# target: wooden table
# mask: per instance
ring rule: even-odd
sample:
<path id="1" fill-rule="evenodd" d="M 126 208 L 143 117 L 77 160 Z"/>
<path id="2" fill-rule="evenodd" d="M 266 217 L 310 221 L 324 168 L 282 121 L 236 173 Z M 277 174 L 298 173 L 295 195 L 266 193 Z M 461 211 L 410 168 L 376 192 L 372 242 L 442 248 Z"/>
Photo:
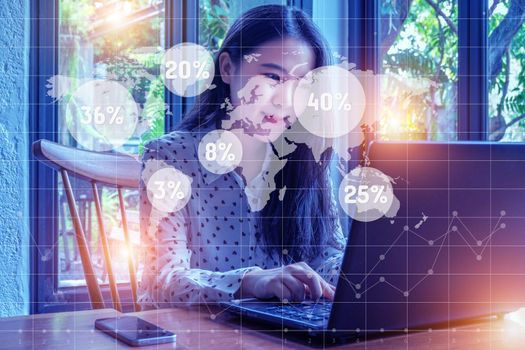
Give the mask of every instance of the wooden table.
<path id="1" fill-rule="evenodd" d="M 397 336 L 387 336 L 363 342 L 334 346 L 313 343 L 309 346 L 310 338 L 290 331 L 270 331 L 257 324 L 243 322 L 238 318 L 215 308 L 201 307 L 200 308 L 168 309 L 139 312 L 135 314 L 177 334 L 177 343 L 146 347 L 146 349 L 211 349 L 216 350 L 229 349 L 275 349 L 294 348 L 309 349 L 326 347 L 332 349 L 461 349 L 525 349 L 525 311 L 518 311 L 510 318 L 475 324 L 464 327 L 428 331 Z M 123 349 L 127 346 L 94 329 L 94 319 L 115 316 L 119 313 L 111 309 L 34 315 L 22 317 L 0 318 L 0 349 Z"/>

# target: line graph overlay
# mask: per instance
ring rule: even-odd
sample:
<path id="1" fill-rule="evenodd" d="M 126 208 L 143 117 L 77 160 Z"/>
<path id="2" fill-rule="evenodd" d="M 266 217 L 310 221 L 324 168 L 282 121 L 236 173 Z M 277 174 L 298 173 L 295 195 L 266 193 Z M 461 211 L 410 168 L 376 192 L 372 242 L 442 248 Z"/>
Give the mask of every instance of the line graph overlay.
<path id="1" fill-rule="evenodd" d="M 429 277 L 436 275 L 447 275 L 449 271 L 439 273 L 436 267 L 440 262 L 445 247 L 466 248 L 472 255 L 472 259 L 477 262 L 481 262 L 495 235 L 507 227 L 503 220 L 506 214 L 505 210 L 500 210 L 500 215 L 490 231 L 482 235 L 475 235 L 469 227 L 465 224 L 465 220 L 460 217 L 458 211 L 453 211 L 448 219 L 447 229 L 435 238 L 425 238 L 429 233 L 423 233 L 424 229 L 413 229 L 406 224 L 382 253 L 377 255 L 375 262 L 369 256 L 367 263 L 371 262 L 372 267 L 368 270 L 364 276 L 357 274 L 361 279 L 352 281 L 352 274 L 341 273 L 340 278 L 353 290 L 355 300 L 363 298 L 366 293 L 381 285 L 387 286 L 406 298 Z M 399 248 L 407 252 L 407 241 L 411 237 L 422 242 L 421 246 L 410 243 L 410 246 L 421 250 L 427 248 L 430 258 L 424 259 L 433 261 L 420 272 L 410 272 L 406 271 L 401 273 L 377 271 L 380 267 L 388 266 L 388 258 L 392 251 Z M 407 288 L 400 286 L 395 277 L 420 277 Z M 464 244 L 451 244 L 451 240 L 455 238 Z"/>

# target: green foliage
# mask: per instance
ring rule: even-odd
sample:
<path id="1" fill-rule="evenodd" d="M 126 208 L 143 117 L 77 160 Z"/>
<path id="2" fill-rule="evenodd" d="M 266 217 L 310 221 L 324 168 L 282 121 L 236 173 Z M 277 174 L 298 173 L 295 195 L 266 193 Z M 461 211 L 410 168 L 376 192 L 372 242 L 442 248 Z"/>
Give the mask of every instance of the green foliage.
<path id="1" fill-rule="evenodd" d="M 163 136 L 165 132 L 165 126 L 164 122 L 165 118 L 166 106 L 164 99 L 164 84 L 160 76 L 152 82 L 147 95 L 145 105 L 144 103 L 143 116 L 148 120 L 148 129 L 145 133 L 141 135 L 139 147 L 139 154 L 142 154 L 144 150 L 144 145 L 149 141 Z"/>
<path id="2" fill-rule="evenodd" d="M 383 59 L 383 73 L 397 78 L 405 76 L 404 92 L 382 91 L 382 96 L 386 95 L 386 100 L 382 101 L 382 113 L 381 117 L 387 120 L 382 121 L 383 129 L 380 133 L 385 137 L 390 137 L 407 139 L 437 139 L 449 137 L 452 133 L 454 125 L 449 125 L 448 129 L 439 124 L 439 118 L 442 111 L 447 110 L 454 114 L 451 108 L 455 105 L 456 98 L 458 38 L 455 32 L 442 17 L 437 15 L 435 11 L 426 0 L 413 0 L 406 19 L 394 43 Z M 452 23 L 457 23 L 457 0 L 439 0 L 440 8 Z M 398 15 L 393 0 L 383 0 L 382 15 L 387 18 Z M 383 127 L 386 125 L 397 125 L 400 130 L 393 132 L 391 127 Z M 421 82 L 427 87 L 426 91 L 421 91 Z"/>
<path id="3" fill-rule="evenodd" d="M 83 0 L 60 0 L 60 4 L 59 9 L 60 13 L 59 17 L 60 33 L 77 34 L 87 34 L 89 30 L 90 18 L 93 14 L 95 10 L 95 6 L 93 5 L 93 1 Z"/>
<path id="4" fill-rule="evenodd" d="M 502 116 L 509 124 L 513 119 L 525 114 L 525 95 L 523 92 L 523 86 L 525 86 L 525 27 L 522 27 L 513 38 L 510 48 L 510 67 L 507 67 L 506 59 L 503 59 L 502 70 L 490 86 L 489 111 L 489 115 L 493 118 L 498 115 L 498 109 L 501 109 Z M 491 32 L 500 25 L 508 10 L 509 0 L 503 0 L 500 4 L 490 18 L 489 27 L 489 32 Z M 515 127 L 516 132 L 513 136 L 508 134 L 504 140 L 511 141 L 524 141 L 522 134 L 525 130 L 525 120 L 521 119 Z M 506 96 L 503 97 L 507 71 L 509 75 L 509 88 Z"/>
<path id="5" fill-rule="evenodd" d="M 205 0 L 198 2 L 200 3 L 199 34 L 199 43 L 212 51 L 216 51 L 220 47 L 228 29 L 229 23 L 230 11 L 229 0 Z"/>
<path id="6" fill-rule="evenodd" d="M 95 60 L 103 61 L 116 56 L 127 55 L 131 53 L 134 49 L 142 47 L 158 46 L 160 42 L 160 37 L 161 29 L 164 23 L 164 19 L 158 18 L 153 18 L 146 21 L 142 21 L 126 27 L 120 30 L 116 30 L 99 37 L 95 41 Z"/>
<path id="7" fill-rule="evenodd" d="M 155 3 L 150 0 L 123 0 L 118 3 L 99 1 L 110 8 L 103 10 L 96 6 L 94 0 L 60 0 L 61 46 L 61 56 L 67 71 L 61 71 L 61 74 L 68 75 L 75 81 L 79 78 L 86 78 L 80 74 L 86 63 L 93 64 L 103 68 L 107 75 L 105 78 L 118 81 L 128 88 L 133 98 L 142 110 L 139 120 L 140 131 L 138 135 L 140 143 L 139 151 L 143 149 L 143 144 L 152 138 L 161 136 L 164 131 L 164 117 L 166 110 L 164 99 L 164 86 L 159 76 L 160 69 L 161 47 L 161 42 L 164 20 L 161 16 L 127 25 L 125 16 L 115 20 L 124 26 L 106 29 L 102 26 L 95 27 L 94 24 L 113 14 L 111 6 L 116 5 L 126 6 L 134 12 Z M 80 47 L 93 47 L 92 57 L 84 57 Z M 88 73 L 92 68 L 86 66 Z M 144 126 L 151 128 L 144 130 Z M 76 86 L 71 86 L 73 91 Z M 67 121 L 70 116 L 65 116 Z"/>

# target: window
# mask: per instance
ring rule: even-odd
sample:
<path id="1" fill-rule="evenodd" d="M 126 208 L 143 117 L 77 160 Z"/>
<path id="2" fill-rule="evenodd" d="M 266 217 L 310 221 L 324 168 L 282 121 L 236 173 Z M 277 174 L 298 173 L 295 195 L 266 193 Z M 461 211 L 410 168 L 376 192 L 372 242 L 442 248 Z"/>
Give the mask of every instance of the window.
<path id="1" fill-rule="evenodd" d="M 92 150 L 106 150 L 90 132 L 79 132 L 78 125 L 70 124 L 71 114 L 85 112 L 80 105 L 75 107 L 75 93 L 91 81 L 117 81 L 139 110 L 137 124 L 124 142 L 113 150 L 139 155 L 146 140 L 163 135 L 165 119 L 164 86 L 159 77 L 159 59 L 164 47 L 165 37 L 165 3 L 161 0 L 96 1 L 92 0 L 57 0 L 52 2 L 36 0 L 32 13 L 32 25 L 33 89 L 31 93 L 34 109 L 31 124 L 33 140 L 44 138 L 54 140 L 65 145 Z M 32 194 L 32 235 L 36 244 L 32 272 L 33 299 L 38 301 L 32 308 L 32 312 L 64 310 L 63 303 L 88 301 L 85 288 L 72 288 L 85 285 L 81 263 L 77 251 L 68 209 L 66 205 L 60 177 L 43 165 L 31 162 L 32 187 L 39 189 Z M 101 284 L 107 283 L 99 240 L 93 200 L 89 183 L 71 178 L 96 274 Z M 116 209 L 116 190 L 109 188 L 99 188 L 118 282 L 128 282 L 126 259 L 127 251 L 123 249 L 121 224 Z M 125 194 L 132 239 L 138 245 L 138 193 L 128 190 Z M 101 106 L 101 111 L 95 111 L 99 117 L 118 117 L 115 106 Z M 71 309 L 80 305 L 69 304 Z"/>
<path id="2" fill-rule="evenodd" d="M 477 133 L 485 137 L 483 124 L 471 122 L 476 106 L 487 109 L 487 138 L 491 140 L 524 141 L 525 103 L 521 88 L 525 80 L 524 29 L 522 7 L 510 0 L 469 1 L 465 0 L 377 0 L 362 2 L 340 2 L 336 15 L 316 16 L 325 34 L 335 42 L 335 49 L 346 55 L 362 69 L 372 69 L 381 76 L 381 102 L 378 121 L 379 138 L 395 140 L 462 140 L 461 134 Z M 192 98 L 181 98 L 166 92 L 159 76 L 159 62 L 166 45 L 186 41 L 196 41 L 216 53 L 229 26 L 242 12 L 259 5 L 272 3 L 301 6 L 308 12 L 324 13 L 325 4 L 319 0 L 202 0 L 180 1 L 150 0 L 35 0 L 36 5 L 31 8 L 33 31 L 32 51 L 31 76 L 34 81 L 31 103 L 32 112 L 31 137 L 52 139 L 69 146 L 97 150 L 103 148 L 90 133 L 74 134 L 78 131 L 68 123 L 68 103 L 76 90 L 92 79 L 107 79 L 119 82 L 137 104 L 139 112 L 138 123 L 132 134 L 114 150 L 139 155 L 145 142 L 173 128 L 174 123 L 191 104 Z M 36 300 L 53 302 L 72 301 L 59 293 L 84 284 L 82 269 L 76 251 L 68 211 L 63 198 L 60 179 L 43 165 L 32 162 L 32 187 L 39 189 L 32 196 L 32 228 L 38 248 L 32 272 L 39 282 Z M 102 283 L 106 281 L 99 244 L 90 187 L 81 181 L 75 181 L 74 185 L 97 273 Z M 126 282 L 128 277 L 124 256 L 119 256 L 121 237 L 120 224 L 115 208 L 115 191 L 104 188 L 101 193 L 109 234 L 115 245 L 115 268 L 121 282 Z M 127 191 L 126 198 L 135 243 L 138 244 L 137 192 Z M 476 85 L 477 77 L 488 77 L 488 93 L 478 90 L 483 98 L 471 98 L 461 84 Z M 468 25 L 480 18 L 489 21 L 488 33 L 484 33 Z M 481 60 L 487 55 L 487 71 L 466 68 L 475 60 Z M 56 211 L 49 203 L 49 197 L 56 197 Z M 100 111 L 112 117 L 115 108 Z M 473 33 L 481 33 L 478 39 L 470 40 Z M 332 20 L 337 17 L 340 22 L 332 27 Z M 49 231 L 56 235 L 49 239 Z M 380 28 L 374 38 L 375 28 Z"/>
<path id="3" fill-rule="evenodd" d="M 514 1 L 505 0 L 501 1 L 491 0 L 489 4 L 489 31 L 487 56 L 488 55 L 489 105 L 488 139 L 494 141 L 504 141 L 521 142 L 525 141 L 525 96 L 522 91 L 525 83 L 525 27 L 522 19 L 525 12 L 525 8 Z"/>
<path id="4" fill-rule="evenodd" d="M 252 7 L 268 3 L 292 4 L 292 1 L 277 1 L 259 0 L 239 2 L 228 0 L 205 0 L 184 2 L 157 0 L 36 0 L 31 9 L 32 27 L 32 86 L 31 96 L 32 106 L 31 133 L 32 141 L 43 138 L 55 141 L 65 145 L 91 150 L 124 152 L 140 156 L 146 142 L 171 130 L 193 99 L 175 96 L 166 91 L 159 76 L 160 59 L 166 47 L 184 41 L 197 41 L 215 53 L 231 23 L 240 13 Z M 68 209 L 65 202 L 60 176 L 39 162 L 31 162 L 31 184 L 36 190 L 31 193 L 32 238 L 34 239 L 32 269 L 32 299 L 37 301 L 32 307 L 32 312 L 45 312 L 89 307 L 82 267 L 77 251 Z M 87 117 L 81 105 L 73 106 L 76 91 L 95 79 L 117 81 L 132 98 L 139 110 L 137 126 L 125 141 L 109 149 L 91 132 L 79 132 L 79 126 L 70 123 L 72 113 Z M 126 255 L 130 253 L 123 249 L 121 225 L 116 205 L 118 200 L 115 191 L 110 188 L 99 189 L 114 262 L 113 266 L 125 301 L 128 278 Z M 90 184 L 71 178 L 96 274 L 101 284 L 107 283 Z M 135 246 L 139 246 L 138 194 L 134 191 L 126 191 L 125 196 L 130 224 L 130 235 Z M 118 117 L 115 106 L 105 106 L 92 112 L 109 120 L 113 116 Z"/>
<path id="5" fill-rule="evenodd" d="M 255 0 L 245 1 L 223 0 L 201 0 L 199 3 L 199 43 L 213 52 L 217 51 L 224 38 L 229 27 L 239 15 L 254 7 L 269 4 L 289 5 L 290 1 L 282 0 Z"/>
<path id="6" fill-rule="evenodd" d="M 457 132 L 457 115 L 458 49 L 458 9 L 456 0 L 435 1 L 431 0 L 381 0 L 380 11 L 380 38 L 379 51 L 381 70 L 379 138 L 391 140 L 455 140 Z"/>
<path id="7" fill-rule="evenodd" d="M 164 86 L 159 74 L 159 64 L 164 42 L 164 1 L 137 0 L 127 1 L 59 0 L 59 56 L 58 75 L 52 78 L 50 92 L 58 102 L 58 139 L 61 144 L 97 151 L 106 151 L 110 148 L 101 142 L 99 133 L 80 129 L 79 125 L 70 123 L 71 114 L 78 113 L 86 118 L 92 114 L 108 125 L 114 117 L 117 124 L 119 106 L 96 106 L 92 112 L 85 109 L 93 106 L 74 105 L 76 99 L 75 93 L 93 81 L 116 81 L 130 93 L 139 110 L 138 122 L 135 128 L 115 151 L 138 154 L 147 140 L 161 136 L 164 132 Z M 58 288 L 85 285 L 81 263 L 74 241 L 74 235 L 66 200 L 59 176 L 58 195 L 58 258 Z M 127 255 L 134 252 L 128 252 L 125 246 L 118 207 L 117 191 L 112 188 L 101 188 L 101 198 L 107 232 L 111 250 L 114 270 L 118 282 L 128 282 Z M 103 262 L 103 256 L 95 214 L 93 197 L 90 184 L 82 180 L 72 179 L 73 186 L 96 274 L 102 284 L 108 283 Z M 128 190 L 125 194 L 132 245 L 137 248 L 140 243 L 138 204 L 138 191 Z"/>

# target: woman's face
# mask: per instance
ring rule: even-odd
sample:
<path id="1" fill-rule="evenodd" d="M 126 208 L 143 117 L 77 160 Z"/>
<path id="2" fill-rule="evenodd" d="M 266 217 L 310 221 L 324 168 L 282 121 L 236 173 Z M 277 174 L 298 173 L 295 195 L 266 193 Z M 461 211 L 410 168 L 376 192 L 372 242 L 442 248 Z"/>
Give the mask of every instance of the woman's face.
<path id="1" fill-rule="evenodd" d="M 227 52 L 220 55 L 219 62 L 221 76 L 224 82 L 230 85 L 231 96 L 230 100 L 234 108 L 230 113 L 230 125 L 243 128 L 247 134 L 252 134 L 261 141 L 272 142 L 279 138 L 289 125 L 293 124 L 297 120 L 292 106 L 294 89 L 299 79 L 314 68 L 315 56 L 312 49 L 303 41 L 293 38 L 287 38 L 268 41 L 243 57 L 239 63 L 233 63 Z"/>

